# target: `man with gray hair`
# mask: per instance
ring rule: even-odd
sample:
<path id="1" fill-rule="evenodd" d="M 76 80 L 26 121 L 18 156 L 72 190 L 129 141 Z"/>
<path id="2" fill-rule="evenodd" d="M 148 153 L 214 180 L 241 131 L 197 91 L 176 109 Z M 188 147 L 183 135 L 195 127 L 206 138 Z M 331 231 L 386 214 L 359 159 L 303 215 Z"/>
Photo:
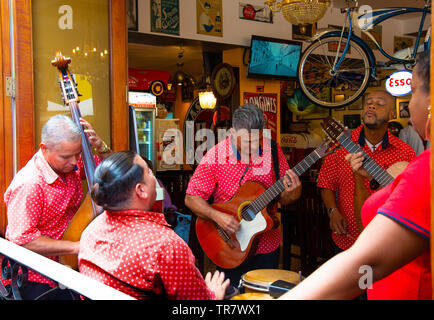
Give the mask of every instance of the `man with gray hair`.
<path id="1" fill-rule="evenodd" d="M 4 200 L 7 207 L 7 213 L 8 223 L 5 238 L 28 249 L 57 261 L 59 255 L 78 254 L 79 242 L 60 240 L 70 221 L 79 207 L 83 196 L 81 181 L 85 176 L 80 154 L 82 150 L 81 130 L 69 117 L 62 115 L 56 115 L 49 119 L 42 129 L 40 148 L 32 158 L 15 176 L 4 195 Z M 21 292 L 23 299 L 28 300 L 34 299 L 55 286 L 54 282 L 29 269 L 28 282 Z M 88 137 L 90 143 L 99 153 L 100 158 L 94 156 L 97 164 L 111 153 L 106 145 L 87 121 L 81 118 L 80 123 Z M 56 289 L 46 298 L 53 299 L 71 299 L 71 293 L 67 290 Z"/>
<path id="2" fill-rule="evenodd" d="M 271 141 L 269 132 L 266 140 L 265 121 L 263 111 L 255 105 L 245 104 L 235 110 L 232 119 L 232 127 L 227 138 L 216 145 L 205 154 L 190 180 L 186 193 L 185 204 L 198 216 L 204 219 L 213 221 L 229 235 L 235 234 L 240 228 L 240 221 L 231 215 L 218 211 L 208 204 L 209 197 L 213 196 L 215 203 L 224 203 L 231 200 L 240 187 L 245 183 L 251 181 L 259 183 L 268 190 L 280 177 L 284 176 L 284 190 L 280 195 L 278 199 L 281 204 L 287 204 L 295 201 L 301 196 L 301 184 L 297 175 L 290 169 L 279 144 Z M 237 286 L 242 275 L 251 269 L 278 268 L 279 256 L 279 251 L 281 236 L 279 228 L 275 228 L 261 234 L 257 237 L 259 241 L 254 257 L 247 263 L 233 269 L 222 269 L 231 280 L 232 286 Z M 279 171 L 276 177 L 272 160 L 272 142 L 275 146 Z"/>

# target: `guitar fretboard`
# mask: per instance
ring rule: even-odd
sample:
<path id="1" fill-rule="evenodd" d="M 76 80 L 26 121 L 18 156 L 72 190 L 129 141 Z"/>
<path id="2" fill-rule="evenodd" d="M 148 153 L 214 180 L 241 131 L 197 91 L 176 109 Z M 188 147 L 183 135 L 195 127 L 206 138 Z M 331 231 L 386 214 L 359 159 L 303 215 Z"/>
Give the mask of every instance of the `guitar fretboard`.
<path id="1" fill-rule="evenodd" d="M 251 202 L 249 206 L 255 213 L 259 212 L 263 209 L 285 190 L 284 182 L 283 181 L 284 177 L 281 177 L 280 179 L 253 201 Z M 305 158 L 294 167 L 292 169 L 299 177 L 307 170 L 317 161 L 321 158 L 319 154 L 314 150 Z M 247 220 L 248 220 L 248 217 L 243 217 Z M 244 211 L 242 214 L 244 215 Z"/>
<path id="2" fill-rule="evenodd" d="M 378 164 L 359 146 L 351 139 L 351 135 L 342 135 L 337 139 L 340 143 L 348 152 L 353 153 L 363 152 L 365 159 L 363 166 L 374 179 L 383 187 L 384 187 L 391 183 L 394 179 L 389 173 Z"/>

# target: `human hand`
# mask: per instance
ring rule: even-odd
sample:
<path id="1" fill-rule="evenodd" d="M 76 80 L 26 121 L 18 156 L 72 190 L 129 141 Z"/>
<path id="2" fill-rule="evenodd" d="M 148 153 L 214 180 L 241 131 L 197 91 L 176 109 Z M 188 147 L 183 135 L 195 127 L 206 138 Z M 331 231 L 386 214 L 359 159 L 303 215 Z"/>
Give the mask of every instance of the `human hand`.
<path id="1" fill-rule="evenodd" d="M 239 221 L 232 216 L 231 215 L 220 212 L 217 213 L 219 214 L 214 215 L 214 219 L 213 220 L 226 232 L 230 235 L 234 234 L 239 230 L 241 226 Z"/>
<path id="2" fill-rule="evenodd" d="M 345 160 L 347 160 L 350 164 L 351 168 L 354 172 L 367 179 L 371 181 L 372 177 L 363 166 L 363 162 L 365 159 L 363 155 L 363 152 L 359 152 L 357 153 L 350 153 L 345 156 Z"/>
<path id="3" fill-rule="evenodd" d="M 104 148 L 104 144 L 103 140 L 99 137 L 89 122 L 82 118 L 80 118 L 80 124 L 85 128 L 84 131 L 86 134 L 89 140 L 89 142 L 96 150 L 100 150 Z"/>
<path id="4" fill-rule="evenodd" d="M 291 169 L 287 170 L 283 178 L 283 184 L 285 188 L 285 192 L 287 192 L 289 193 L 293 191 L 301 186 L 301 183 L 299 178 L 297 174 Z"/>
<path id="5" fill-rule="evenodd" d="M 336 209 L 329 215 L 330 221 L 330 229 L 335 233 L 339 235 L 346 235 L 347 233 L 348 222 L 346 220 L 341 214 L 338 209 Z"/>
<path id="6" fill-rule="evenodd" d="M 217 269 L 212 276 L 210 272 L 207 273 L 205 278 L 205 282 L 208 288 L 214 292 L 216 297 L 216 300 L 223 300 L 226 290 L 230 283 L 230 279 L 229 278 L 225 280 L 224 281 L 225 276 L 224 272 L 219 272 Z"/>

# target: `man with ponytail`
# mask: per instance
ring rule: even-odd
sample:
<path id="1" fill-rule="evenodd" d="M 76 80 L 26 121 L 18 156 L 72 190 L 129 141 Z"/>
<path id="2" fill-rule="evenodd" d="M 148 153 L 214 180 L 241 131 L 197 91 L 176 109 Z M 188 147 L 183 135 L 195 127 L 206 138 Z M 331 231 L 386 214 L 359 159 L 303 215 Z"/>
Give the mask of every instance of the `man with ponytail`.
<path id="1" fill-rule="evenodd" d="M 138 299 L 163 298 L 167 299 L 194 300 L 222 299 L 230 280 L 224 281 L 224 274 L 217 271 L 212 276 L 209 272 L 204 279 L 194 264 L 195 259 L 187 244 L 171 229 L 164 218 L 164 214 L 150 211 L 156 197 L 156 179 L 145 161 L 132 151 L 124 151 L 113 154 L 101 163 L 95 171 L 95 184 L 92 189 L 92 197 L 105 211 L 91 222 L 81 236 L 79 255 L 79 271 L 84 274 Z"/>

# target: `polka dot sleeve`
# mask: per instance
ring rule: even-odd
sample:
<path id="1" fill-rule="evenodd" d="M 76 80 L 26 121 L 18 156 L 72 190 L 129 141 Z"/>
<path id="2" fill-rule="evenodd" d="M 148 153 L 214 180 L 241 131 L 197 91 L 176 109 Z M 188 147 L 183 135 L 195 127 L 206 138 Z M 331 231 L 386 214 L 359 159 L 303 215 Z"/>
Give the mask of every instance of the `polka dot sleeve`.
<path id="1" fill-rule="evenodd" d="M 215 299 L 215 294 L 207 288 L 203 278 L 199 271 L 194 264 L 195 259 L 189 247 L 179 238 L 170 245 L 167 245 L 160 253 L 159 260 L 155 266 L 159 269 L 156 273 L 160 275 L 164 288 L 169 298 L 169 299 L 184 300 L 206 300 Z"/>
<path id="2" fill-rule="evenodd" d="M 210 159 L 208 153 L 202 160 L 200 164 L 196 169 L 191 179 L 190 179 L 186 193 L 190 195 L 197 195 L 201 197 L 206 200 L 208 200 L 212 194 L 215 188 L 217 182 L 216 171 L 216 165 L 208 159 Z"/>
<path id="3" fill-rule="evenodd" d="M 6 236 L 7 239 L 19 245 L 28 243 L 39 237 L 41 233 L 38 227 L 38 223 L 43 212 L 43 192 L 38 184 L 27 183 L 16 188 L 10 198 L 7 211 L 8 225 Z"/>

